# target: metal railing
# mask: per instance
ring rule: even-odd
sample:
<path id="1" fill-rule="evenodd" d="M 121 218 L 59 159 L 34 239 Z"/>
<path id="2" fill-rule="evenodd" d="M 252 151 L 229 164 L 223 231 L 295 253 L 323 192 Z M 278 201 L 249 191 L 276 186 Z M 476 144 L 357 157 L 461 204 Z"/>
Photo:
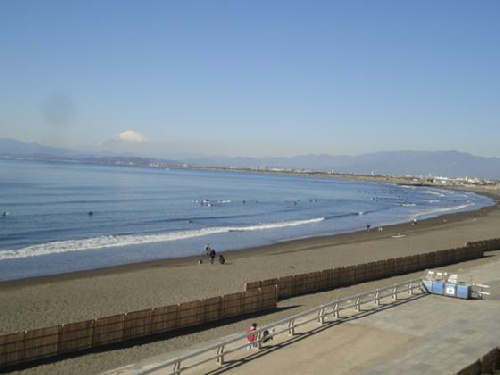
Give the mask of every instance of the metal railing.
<path id="1" fill-rule="evenodd" d="M 295 335 L 297 328 L 316 321 L 320 324 L 326 324 L 326 317 L 339 318 L 343 310 L 354 308 L 356 311 L 360 311 L 362 305 L 374 302 L 376 306 L 380 305 L 382 299 L 390 297 L 394 301 L 398 299 L 398 294 L 405 292 L 409 295 L 413 295 L 416 289 L 422 291 L 420 279 L 415 279 L 402 283 L 391 285 L 386 287 L 336 300 L 290 317 L 285 318 L 260 328 L 250 333 L 237 334 L 216 343 L 210 344 L 201 349 L 193 351 L 180 357 L 158 362 L 154 364 L 137 369 L 128 368 L 127 374 L 134 375 L 142 375 L 151 374 L 161 369 L 171 368 L 171 372 L 162 372 L 162 374 L 178 375 L 187 370 L 215 360 L 219 366 L 224 365 L 225 356 L 248 347 L 248 335 L 257 335 L 254 344 L 257 350 L 261 348 L 264 331 L 268 331 L 272 337 L 281 334 Z M 187 365 L 185 361 L 198 358 L 199 359 Z"/>
<path id="2" fill-rule="evenodd" d="M 476 283 L 472 283 L 471 286 L 471 297 L 479 299 L 483 299 L 485 295 L 491 295 L 491 292 L 485 291 L 485 289 L 487 290 L 491 288 L 491 286 L 489 285 L 482 284 Z"/>

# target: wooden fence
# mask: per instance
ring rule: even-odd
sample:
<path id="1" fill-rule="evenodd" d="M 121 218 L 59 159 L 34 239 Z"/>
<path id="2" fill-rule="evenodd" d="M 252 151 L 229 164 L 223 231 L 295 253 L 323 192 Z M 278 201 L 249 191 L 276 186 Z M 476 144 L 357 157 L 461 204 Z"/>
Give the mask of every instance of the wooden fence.
<path id="1" fill-rule="evenodd" d="M 93 348 L 108 344 L 121 342 L 146 336 L 217 321 L 222 319 L 277 308 L 277 288 L 273 285 L 249 291 L 234 293 L 208 299 L 192 301 L 164 307 L 153 308 L 107 317 L 103 317 L 80 322 L 9 334 L 0 336 L 0 366 L 8 366 L 30 361 Z"/>
<path id="2" fill-rule="evenodd" d="M 317 324 L 323 325 L 338 321 L 340 316 L 353 317 L 360 312 L 363 305 L 365 312 L 381 305 L 382 301 L 386 304 L 393 303 L 404 295 L 409 297 L 423 292 L 421 279 L 415 279 L 400 283 L 391 285 L 378 289 L 334 300 L 292 316 L 287 317 L 256 329 L 253 333 L 257 337 L 254 342 L 256 350 L 261 350 L 264 342 L 264 332 L 272 332 L 273 339 L 283 335 L 293 337 L 302 326 L 301 333 L 313 332 L 318 328 Z M 148 374 L 179 375 L 212 361 L 216 362 L 220 369 L 227 363 L 235 363 L 227 357 L 242 359 L 241 351 L 248 348 L 248 333 L 241 333 L 224 337 L 216 342 L 212 342 L 178 356 L 164 360 L 155 361 L 153 367 L 149 364 L 144 366 L 138 365 L 121 367 L 106 371 L 101 375 L 144 375 Z M 205 369 L 204 374 L 218 372 Z M 282 342 L 293 342 L 285 338 Z M 312 321 L 317 323 L 311 326 Z"/>
<path id="3" fill-rule="evenodd" d="M 464 247 L 421 254 L 399 258 L 394 258 L 356 265 L 336 268 L 302 274 L 291 275 L 270 279 L 251 282 L 247 282 L 244 287 L 246 292 L 271 285 L 278 285 L 278 299 L 288 298 L 294 296 L 350 285 L 423 270 L 430 268 L 443 266 L 463 261 L 479 258 L 483 256 L 484 251 L 500 249 L 500 238 L 476 242 L 467 242 Z"/>
<path id="4" fill-rule="evenodd" d="M 0 336 L 0 367 L 7 366 L 125 341 L 153 334 L 162 333 L 216 321 L 227 318 L 276 308 L 278 299 L 354 284 L 417 271 L 482 257 L 484 251 L 500 249 L 500 239 L 466 243 L 465 247 L 399 258 L 383 260 L 364 264 L 336 268 L 304 274 L 294 275 L 246 283 L 244 292 L 239 292 L 202 300 L 191 301 L 164 307 L 153 308 L 107 317 L 103 317 L 80 322 L 3 335 Z"/>

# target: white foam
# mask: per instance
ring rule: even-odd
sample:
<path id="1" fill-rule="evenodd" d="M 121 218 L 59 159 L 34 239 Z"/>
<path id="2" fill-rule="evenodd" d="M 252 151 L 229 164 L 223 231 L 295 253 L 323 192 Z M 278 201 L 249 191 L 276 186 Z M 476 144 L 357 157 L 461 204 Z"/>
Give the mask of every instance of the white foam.
<path id="1" fill-rule="evenodd" d="M 39 244 L 16 250 L 8 250 L 0 251 L 0 260 L 6 259 L 25 258 L 66 252 L 77 251 L 91 250 L 141 244 L 174 241 L 214 234 L 253 231 L 282 228 L 311 224 L 325 220 L 325 217 L 316 218 L 286 222 L 269 223 L 238 227 L 223 227 L 203 228 L 198 230 L 142 235 L 114 235 L 102 236 L 79 240 L 61 241 Z"/>
<path id="2" fill-rule="evenodd" d="M 446 197 L 444 196 L 446 195 L 441 192 L 429 190 L 425 190 L 424 193 L 430 194 L 432 195 L 436 195 L 442 197 Z"/>
<path id="3" fill-rule="evenodd" d="M 415 215 L 414 216 L 414 217 L 433 216 L 438 216 L 438 214 L 440 214 L 444 212 L 455 211 L 461 210 L 475 205 L 475 203 L 473 202 L 467 202 L 466 204 L 458 206 L 446 208 L 441 208 L 427 211 L 421 212 Z"/>

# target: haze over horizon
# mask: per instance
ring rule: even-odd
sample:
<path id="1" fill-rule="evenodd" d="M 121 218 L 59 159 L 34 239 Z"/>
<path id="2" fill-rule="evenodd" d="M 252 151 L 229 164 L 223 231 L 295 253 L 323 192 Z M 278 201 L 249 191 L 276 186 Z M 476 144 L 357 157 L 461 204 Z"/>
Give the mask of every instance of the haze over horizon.
<path id="1" fill-rule="evenodd" d="M 273 156 L 286 157 L 309 154 L 354 155 L 393 150 L 458 150 L 485 157 L 500 157 L 496 141 L 500 136 L 500 106 L 498 102 L 500 83 L 500 2 L 490 0 L 475 3 L 459 1 L 404 3 L 393 1 L 368 2 L 290 1 L 262 2 L 203 1 L 130 3 L 116 1 L 72 3 L 56 0 L 41 2 L 30 0 L 21 2 L 8 1 L 4 5 L 0 47 L 3 52 L 0 93 L 0 138 L 11 138 L 59 147 L 88 149 L 113 139 L 194 154 L 263 157 Z"/>

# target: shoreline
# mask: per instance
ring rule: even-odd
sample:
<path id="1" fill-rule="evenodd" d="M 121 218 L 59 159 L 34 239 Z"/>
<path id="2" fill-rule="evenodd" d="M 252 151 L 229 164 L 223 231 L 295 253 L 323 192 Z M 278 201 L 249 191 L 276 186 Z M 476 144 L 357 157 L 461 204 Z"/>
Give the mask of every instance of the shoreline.
<path id="1" fill-rule="evenodd" d="M 244 250 L 225 252 L 226 264 L 198 263 L 199 256 L 186 258 L 166 259 L 64 274 L 9 281 L 0 284 L 0 298 L 3 303 L 0 312 L 0 334 L 5 334 L 82 321 L 142 310 L 148 308 L 160 307 L 242 291 L 245 283 L 283 276 L 319 271 L 327 269 L 460 247 L 469 241 L 477 241 L 499 237 L 500 217 L 499 194 L 490 195 L 495 201 L 495 205 L 472 211 L 448 214 L 420 221 L 415 227 L 411 222 L 385 227 L 383 233 L 376 230 L 302 239 Z M 353 288 L 362 288 L 362 284 Z"/>
<path id="2" fill-rule="evenodd" d="M 461 190 L 475 193 L 486 196 L 494 201 L 493 205 L 475 210 L 443 214 L 435 217 L 419 220 L 418 225 L 409 227 L 411 221 L 383 226 L 383 232 L 378 232 L 378 227 L 373 227 L 369 232 L 365 230 L 327 235 L 280 241 L 272 244 L 220 252 L 217 254 L 223 254 L 227 259 L 234 260 L 261 256 L 281 254 L 312 250 L 327 246 L 332 247 L 345 244 L 378 240 L 402 233 L 406 234 L 424 230 L 433 230 L 445 225 L 459 222 L 487 215 L 490 211 L 500 209 L 500 192 L 479 189 L 448 187 L 443 187 L 444 190 Z M 12 280 L 0 281 L 0 290 L 13 290 L 34 285 L 76 280 L 101 276 L 108 276 L 140 271 L 161 267 L 168 268 L 191 266 L 198 263 L 201 258 L 206 263 L 207 259 L 200 250 L 200 255 L 175 258 L 165 258 L 106 267 L 57 274 L 36 276 Z"/>
<path id="3" fill-rule="evenodd" d="M 499 237 L 500 217 L 499 195 L 493 195 L 495 206 L 460 214 L 452 214 L 431 219 L 424 225 L 424 220 L 414 227 L 409 223 L 392 229 L 396 233 L 400 228 L 406 237 L 392 238 L 387 226 L 382 237 L 376 232 L 363 232 L 336 237 L 334 243 L 321 239 L 310 241 L 301 240 L 292 246 L 280 244 L 273 249 L 255 249 L 246 256 L 230 256 L 228 266 L 191 264 L 170 266 L 160 264 L 119 273 L 98 275 L 51 283 L 38 283 L 6 291 L 0 288 L 3 308 L 0 312 L 0 334 L 28 330 L 130 312 L 146 308 L 166 306 L 180 302 L 206 298 L 242 290 L 244 281 L 255 281 L 283 275 L 321 270 L 351 264 L 463 246 L 464 242 Z M 183 332 L 178 335 L 165 335 L 160 339 L 142 342 L 137 345 L 90 353 L 14 371 L 16 375 L 65 374 L 85 375 L 99 373 L 161 355 L 175 356 L 182 350 L 191 350 L 196 347 L 243 331 L 252 323 L 256 321 L 262 326 L 332 301 L 423 276 L 425 271 L 417 272 L 302 296 L 281 301 L 276 311 L 256 316 L 245 316 L 233 321 L 210 325 L 198 330 Z M 489 279 L 467 276 L 470 270 L 498 263 L 500 255 L 498 250 L 489 252 L 482 258 L 438 268 L 437 270 L 459 274 L 460 279 L 486 283 Z"/>

